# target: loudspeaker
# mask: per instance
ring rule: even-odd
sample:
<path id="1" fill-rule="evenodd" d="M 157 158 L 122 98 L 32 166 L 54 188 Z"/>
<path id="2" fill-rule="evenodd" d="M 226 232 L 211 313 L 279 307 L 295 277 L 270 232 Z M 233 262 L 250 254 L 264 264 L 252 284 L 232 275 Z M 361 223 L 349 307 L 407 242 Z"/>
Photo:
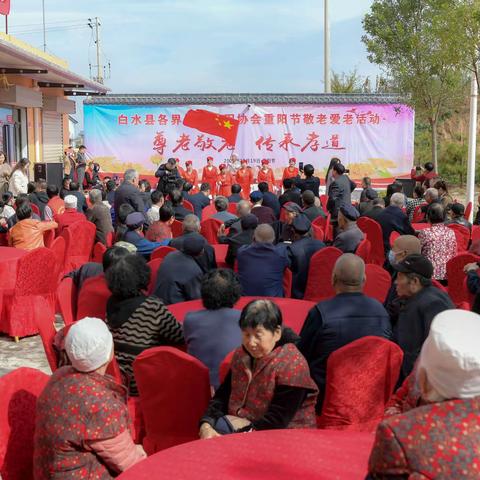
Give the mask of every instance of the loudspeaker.
<path id="1" fill-rule="evenodd" d="M 34 177 L 35 183 L 41 179 L 45 179 L 48 185 L 56 185 L 60 189 L 62 185 L 63 177 L 63 163 L 34 163 Z"/>
<path id="2" fill-rule="evenodd" d="M 413 198 L 413 193 L 416 181 L 412 179 L 395 179 L 395 182 L 402 184 L 403 188 L 403 192 L 407 197 L 412 198 Z"/>

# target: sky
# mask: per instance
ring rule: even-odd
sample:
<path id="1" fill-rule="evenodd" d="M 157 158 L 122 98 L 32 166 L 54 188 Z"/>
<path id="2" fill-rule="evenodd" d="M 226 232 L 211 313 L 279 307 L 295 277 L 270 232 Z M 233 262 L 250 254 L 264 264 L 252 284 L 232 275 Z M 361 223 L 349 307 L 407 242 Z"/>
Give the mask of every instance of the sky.
<path id="1" fill-rule="evenodd" d="M 88 18 L 98 17 L 101 23 L 100 32 L 103 62 L 111 64 L 111 77 L 104 82 L 115 93 L 266 93 L 323 92 L 323 0 L 156 0 L 45 0 L 47 32 L 47 51 L 69 61 L 71 71 L 89 77 L 89 63 L 95 64 L 95 48 L 91 29 L 87 26 Z M 361 75 L 375 77 L 379 70 L 369 63 L 361 40 L 363 15 L 368 12 L 373 0 L 330 0 L 331 40 L 331 69 L 337 72 L 348 72 L 354 69 Z M 42 0 L 11 0 L 12 7 L 9 23 L 10 33 L 39 48 L 43 48 L 42 17 Z"/>

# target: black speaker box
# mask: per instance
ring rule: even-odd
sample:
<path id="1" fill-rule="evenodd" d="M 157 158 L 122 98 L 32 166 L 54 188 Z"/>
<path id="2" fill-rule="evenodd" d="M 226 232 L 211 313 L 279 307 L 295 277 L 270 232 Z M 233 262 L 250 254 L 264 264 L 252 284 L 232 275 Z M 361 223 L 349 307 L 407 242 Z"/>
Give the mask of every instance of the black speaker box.
<path id="1" fill-rule="evenodd" d="M 413 193 L 416 182 L 412 179 L 395 179 L 395 182 L 402 184 L 403 188 L 403 193 L 409 198 L 413 198 Z"/>
<path id="2" fill-rule="evenodd" d="M 34 177 L 35 183 L 41 179 L 46 180 L 47 184 L 52 185 L 56 185 L 60 189 L 62 185 L 63 175 L 63 164 L 59 163 L 34 163 Z"/>

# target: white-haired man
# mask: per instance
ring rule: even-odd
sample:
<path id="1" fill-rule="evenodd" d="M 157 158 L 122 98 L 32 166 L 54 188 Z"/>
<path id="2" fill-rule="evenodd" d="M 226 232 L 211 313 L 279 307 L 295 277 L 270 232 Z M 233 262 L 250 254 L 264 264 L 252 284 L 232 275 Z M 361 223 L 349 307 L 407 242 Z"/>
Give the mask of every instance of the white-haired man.
<path id="1" fill-rule="evenodd" d="M 54 221 L 58 223 L 57 231 L 57 235 L 60 235 L 64 229 L 75 223 L 79 221 L 85 221 L 86 219 L 85 215 L 77 211 L 77 198 L 72 195 L 67 195 L 64 200 L 65 209 L 62 214 L 54 215 Z"/>

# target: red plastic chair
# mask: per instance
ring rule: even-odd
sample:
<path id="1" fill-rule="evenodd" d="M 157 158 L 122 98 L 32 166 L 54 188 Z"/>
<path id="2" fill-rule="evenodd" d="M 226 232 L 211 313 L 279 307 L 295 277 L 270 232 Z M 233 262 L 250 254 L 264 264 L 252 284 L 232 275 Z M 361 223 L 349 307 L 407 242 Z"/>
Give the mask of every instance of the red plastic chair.
<path id="1" fill-rule="evenodd" d="M 5 480 L 33 480 L 33 455 L 36 408 L 37 399 L 43 390 L 49 379 L 48 375 L 36 369 L 25 367 L 21 367 L 0 378 L 0 476 Z"/>
<path id="2" fill-rule="evenodd" d="M 458 304 L 464 301 L 469 302 L 469 290 L 464 288 L 464 282 L 466 275 L 463 270 L 463 269 L 466 264 L 480 261 L 480 257 L 469 253 L 461 253 L 449 260 L 446 265 L 448 284 L 448 293 L 454 304 Z"/>
<path id="3" fill-rule="evenodd" d="M 327 241 L 333 241 L 333 229 L 330 222 L 331 218 L 329 213 L 326 218 L 325 218 L 321 216 L 317 217 L 312 223 L 312 225 L 315 225 L 322 228 L 324 232 L 324 238 L 320 240 Z"/>
<path id="4" fill-rule="evenodd" d="M 188 210 L 192 213 L 194 212 L 194 208 L 192 204 L 188 201 L 187 200 L 183 200 L 183 207 Z"/>
<path id="5" fill-rule="evenodd" d="M 41 216 L 40 213 L 39 207 L 35 204 L 34 203 L 30 203 L 30 205 L 32 212 L 40 217 Z"/>
<path id="6" fill-rule="evenodd" d="M 290 269 L 286 268 L 284 271 L 283 278 L 283 286 L 284 294 L 285 298 L 291 298 L 292 283 L 293 279 L 292 273 Z"/>
<path id="7" fill-rule="evenodd" d="M 342 251 L 334 247 L 326 247 L 316 252 L 311 258 L 309 267 L 308 276 L 304 300 L 317 302 L 331 298 L 336 294 L 331 283 L 332 272 L 337 259 L 342 255 Z"/>
<path id="8" fill-rule="evenodd" d="M 480 240 L 480 225 L 472 225 L 472 229 L 471 236 L 472 243 L 478 240 Z"/>
<path id="9" fill-rule="evenodd" d="M 401 236 L 399 232 L 395 231 L 392 231 L 390 236 L 389 243 L 390 241 L 390 246 L 393 247 L 393 245 L 396 239 L 400 236 Z"/>
<path id="10" fill-rule="evenodd" d="M 176 251 L 176 249 L 171 247 L 165 246 L 160 246 L 152 252 L 150 259 L 153 260 L 159 258 L 157 259 L 162 259 L 166 257 L 169 253 Z"/>
<path id="11" fill-rule="evenodd" d="M 220 220 L 215 219 L 211 218 L 207 218 L 207 219 L 200 222 L 201 228 L 200 233 L 205 237 L 208 243 L 212 245 L 218 243 L 217 233 L 222 223 Z"/>
<path id="12" fill-rule="evenodd" d="M 371 244 L 369 240 L 365 238 L 365 239 L 360 242 L 355 253 L 364 260 L 365 263 L 367 263 L 370 257 L 371 249 Z"/>
<path id="13" fill-rule="evenodd" d="M 53 322 L 55 314 L 56 293 L 58 282 L 58 274 L 56 258 L 49 249 L 42 247 L 31 251 L 19 259 L 15 287 L 12 295 L 3 294 L 4 313 L 0 319 L 0 330 L 15 338 L 38 334 L 37 316 L 45 316 Z"/>
<path id="14" fill-rule="evenodd" d="M 91 255 L 95 239 L 96 231 L 96 227 L 93 223 L 86 221 L 81 221 L 72 224 L 62 232 L 62 236 L 64 236 L 66 243 L 65 268 L 66 273 L 77 269 L 90 260 Z"/>
<path id="15" fill-rule="evenodd" d="M 217 213 L 217 211 L 214 204 L 212 203 L 203 208 L 201 215 L 201 221 L 205 220 L 209 218 Z"/>
<path id="16" fill-rule="evenodd" d="M 95 244 L 93 248 L 92 257 L 92 262 L 101 263 L 102 263 L 103 259 L 103 256 L 107 249 L 107 248 L 103 243 L 99 242 L 95 243 Z"/>
<path id="17" fill-rule="evenodd" d="M 236 215 L 237 213 L 237 203 L 233 202 L 234 203 L 229 203 L 228 208 L 228 212 L 233 214 Z"/>
<path id="18" fill-rule="evenodd" d="M 431 280 L 432 286 L 433 286 L 444 292 L 448 294 L 448 291 L 446 287 L 441 284 L 438 280 L 432 278 Z M 466 281 L 466 278 L 465 279 Z"/>
<path id="19" fill-rule="evenodd" d="M 57 355 L 53 346 L 56 333 L 54 322 L 50 319 L 44 316 L 37 316 L 37 322 L 38 328 L 44 349 L 46 356 L 52 372 L 57 369 L 58 365 Z"/>
<path id="20" fill-rule="evenodd" d="M 459 224 L 450 224 L 446 226 L 454 231 L 457 243 L 457 253 L 467 252 L 470 241 L 471 233 L 469 228 Z"/>
<path id="21" fill-rule="evenodd" d="M 183 235 L 183 223 L 175 219 L 172 224 L 171 226 L 172 236 L 175 238 L 180 236 Z"/>
<path id="22" fill-rule="evenodd" d="M 140 403 L 145 422 L 146 434 L 143 443 L 145 450 L 149 455 L 161 450 L 180 444 L 198 439 L 198 421 L 204 413 L 210 400 L 210 393 L 209 370 L 200 361 L 184 352 L 172 347 L 155 347 L 144 351 L 134 360 L 133 368 L 140 395 Z M 159 388 L 158 380 L 161 379 L 162 386 Z"/>
<path id="23" fill-rule="evenodd" d="M 52 229 L 44 232 L 43 237 L 44 242 L 44 246 L 48 248 L 51 247 L 52 244 L 55 238 L 55 231 L 56 230 Z"/>
<path id="24" fill-rule="evenodd" d="M 366 281 L 364 286 L 363 293 L 368 296 L 377 300 L 383 304 L 391 286 L 391 276 L 386 270 L 379 266 L 374 264 L 369 264 L 365 265 Z"/>
<path id="25" fill-rule="evenodd" d="M 312 226 L 313 236 L 314 238 L 319 240 L 323 242 L 325 239 L 325 234 L 323 228 L 316 224 L 312 223 L 311 228 Z"/>
<path id="26" fill-rule="evenodd" d="M 59 305 L 61 314 L 64 322 L 65 326 L 72 324 L 76 318 L 77 291 L 76 287 L 73 282 L 72 278 L 66 278 L 63 279 L 58 287 L 57 292 L 57 301 Z"/>
<path id="27" fill-rule="evenodd" d="M 365 234 L 371 245 L 371 253 L 368 262 L 381 266 L 383 266 L 385 259 L 382 229 L 378 222 L 368 217 L 361 217 L 357 220 L 357 224 L 360 230 Z"/>
<path id="28" fill-rule="evenodd" d="M 318 421 L 319 428 L 330 429 L 344 429 L 360 431 L 375 431 L 377 424 L 383 419 L 384 409 L 392 394 L 398 379 L 403 358 L 403 351 L 394 343 L 381 337 L 367 336 L 354 341 L 340 348 L 331 354 L 327 363 L 326 390 L 322 413 Z"/>
<path id="29" fill-rule="evenodd" d="M 63 274 L 64 270 L 65 253 L 66 245 L 65 239 L 62 237 L 56 237 L 53 241 L 49 248 L 55 254 L 59 279 L 60 279 Z"/>
<path id="30" fill-rule="evenodd" d="M 218 268 L 230 268 L 225 262 L 226 257 L 228 249 L 228 245 L 224 244 L 220 244 L 216 243 L 218 244 L 213 244 L 212 247 L 213 247 L 215 252 L 215 256 Z"/>
<path id="31" fill-rule="evenodd" d="M 469 202 L 466 207 L 465 210 L 464 214 L 464 218 L 468 221 L 473 207 L 472 202 Z"/>
<path id="32" fill-rule="evenodd" d="M 113 231 L 112 231 L 108 233 L 106 237 L 106 244 L 107 248 L 111 247 L 113 245 L 115 236 L 115 232 Z"/>
<path id="33" fill-rule="evenodd" d="M 151 274 L 149 286 L 148 291 L 148 295 L 152 294 L 155 288 L 158 273 L 160 266 L 163 261 L 163 258 L 155 258 L 157 259 L 149 260 L 148 264 L 151 270 Z"/>
<path id="34" fill-rule="evenodd" d="M 102 274 L 95 277 L 87 279 L 84 283 L 78 294 L 77 309 L 76 319 L 79 320 L 89 316 L 106 320 L 106 304 L 111 295 L 104 276 Z"/>
<path id="35" fill-rule="evenodd" d="M 324 211 L 327 212 L 328 195 L 324 194 L 323 194 L 319 197 L 321 204 L 321 205 Z"/>
<path id="36" fill-rule="evenodd" d="M 423 204 L 417 205 L 414 210 L 414 212 L 412 218 L 412 224 L 415 223 L 419 223 L 424 221 L 425 217 L 425 213 L 421 211 L 422 207 L 426 206 L 427 204 L 425 203 Z"/>
<path id="37" fill-rule="evenodd" d="M 228 354 L 227 355 L 222 361 L 219 367 L 219 377 L 220 383 L 224 383 L 223 382 L 228 373 L 229 372 L 233 356 L 235 352 L 235 350 L 234 350 Z"/>

